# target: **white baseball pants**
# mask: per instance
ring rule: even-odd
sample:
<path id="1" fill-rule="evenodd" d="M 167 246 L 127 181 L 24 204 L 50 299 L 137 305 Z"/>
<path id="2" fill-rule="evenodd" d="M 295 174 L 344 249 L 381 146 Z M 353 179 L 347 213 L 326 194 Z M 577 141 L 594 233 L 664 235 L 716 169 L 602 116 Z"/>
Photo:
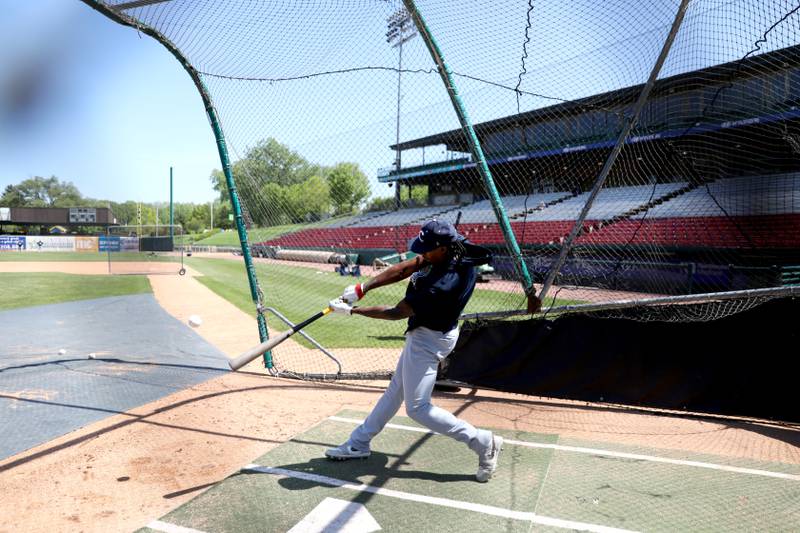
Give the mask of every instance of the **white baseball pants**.
<path id="1" fill-rule="evenodd" d="M 455 346 L 459 332 L 457 327 L 446 334 L 423 327 L 419 327 L 406 334 L 406 341 L 395 372 L 388 387 L 364 422 L 353 431 L 348 441 L 349 445 L 359 450 L 369 451 L 372 438 L 380 432 L 388 421 L 396 414 L 405 399 L 406 414 L 412 419 L 433 431 L 448 436 L 466 444 L 471 449 L 479 454 L 485 452 L 492 443 L 492 434 L 488 431 L 478 429 L 447 411 L 431 404 L 431 396 L 436 379 L 439 362 L 448 356 Z"/>

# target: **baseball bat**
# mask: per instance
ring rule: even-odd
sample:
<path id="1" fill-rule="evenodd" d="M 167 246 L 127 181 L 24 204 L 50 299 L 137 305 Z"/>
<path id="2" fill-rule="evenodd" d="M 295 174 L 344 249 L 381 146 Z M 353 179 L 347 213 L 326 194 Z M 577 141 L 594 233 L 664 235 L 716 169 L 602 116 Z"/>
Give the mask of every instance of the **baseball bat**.
<path id="1" fill-rule="evenodd" d="M 237 370 L 244 366 L 257 357 L 270 350 L 284 341 L 300 330 L 322 317 L 328 314 L 332 311 L 331 306 L 326 308 L 307 319 L 297 324 L 287 331 L 271 339 L 269 339 L 243 353 L 234 359 L 229 361 L 229 365 L 232 370 Z"/>

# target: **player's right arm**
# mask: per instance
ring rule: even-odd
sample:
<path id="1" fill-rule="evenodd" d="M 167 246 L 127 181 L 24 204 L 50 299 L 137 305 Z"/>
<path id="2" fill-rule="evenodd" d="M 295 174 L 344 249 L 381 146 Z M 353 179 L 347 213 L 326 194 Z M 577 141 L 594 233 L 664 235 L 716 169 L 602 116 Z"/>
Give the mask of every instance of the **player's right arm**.
<path id="1" fill-rule="evenodd" d="M 428 264 L 422 256 L 417 256 L 413 258 L 391 266 L 377 275 L 363 283 L 348 286 L 344 291 L 341 297 L 342 300 L 348 303 L 353 303 L 361 299 L 368 291 L 406 279 Z"/>

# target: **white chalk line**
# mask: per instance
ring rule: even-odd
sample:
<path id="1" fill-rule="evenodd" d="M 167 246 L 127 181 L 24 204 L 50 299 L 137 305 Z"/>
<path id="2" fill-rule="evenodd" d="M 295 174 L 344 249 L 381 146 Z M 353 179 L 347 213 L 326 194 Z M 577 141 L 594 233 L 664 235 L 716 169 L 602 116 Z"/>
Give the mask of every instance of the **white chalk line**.
<path id="1" fill-rule="evenodd" d="M 434 505 L 506 518 L 530 522 L 538 524 L 574 530 L 602 533 L 631 533 L 631 530 L 627 530 L 593 524 L 548 517 L 529 512 L 518 511 L 476 503 L 417 494 L 352 482 L 321 475 L 273 467 L 251 464 L 244 467 L 243 471 L 257 472 L 298 479 L 320 484 L 409 501 Z"/>
<path id="2" fill-rule="evenodd" d="M 718 464 L 698 461 L 675 459 L 663 457 L 591 448 L 544 443 L 539 443 L 506 439 L 503 443 L 533 448 L 550 449 L 562 451 L 653 462 L 710 469 L 722 471 L 791 480 L 800 482 L 800 475 L 787 473 Z M 386 427 L 407 431 L 433 434 L 429 429 L 389 423 Z M 334 416 L 328 417 L 328 419 L 334 421 L 355 424 L 361 424 L 363 420 Z"/>

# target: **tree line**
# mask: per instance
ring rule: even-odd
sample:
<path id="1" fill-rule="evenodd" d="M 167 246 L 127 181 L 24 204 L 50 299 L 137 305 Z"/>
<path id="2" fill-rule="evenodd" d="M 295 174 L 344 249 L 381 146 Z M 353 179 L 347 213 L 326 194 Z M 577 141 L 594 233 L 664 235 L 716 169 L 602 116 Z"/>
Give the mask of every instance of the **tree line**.
<path id="1" fill-rule="evenodd" d="M 55 176 L 47 178 L 35 176 L 7 186 L 0 197 L 0 207 L 43 207 L 54 208 L 83 207 L 110 208 L 119 225 L 164 225 L 169 224 L 169 202 L 139 202 L 133 201 L 117 202 L 83 196 L 79 189 L 71 182 L 61 180 Z M 212 204 L 206 203 L 199 204 L 179 202 L 174 204 L 174 214 L 173 223 L 182 226 L 185 232 L 196 233 L 211 227 L 211 210 L 213 205 L 214 228 L 229 229 L 233 223 L 227 219 L 231 211 L 230 202 L 215 200 Z M 141 221 L 138 220 L 141 211 Z"/>
<path id="2" fill-rule="evenodd" d="M 247 213 L 247 222 L 259 226 L 268 226 L 319 221 L 329 217 L 356 214 L 363 211 L 394 209 L 394 198 L 374 198 L 368 203 L 370 189 L 367 177 L 355 162 L 341 162 L 329 167 L 313 163 L 273 138 L 267 138 L 248 150 L 244 157 L 231 166 L 238 195 Z M 118 224 L 135 225 L 139 223 L 139 206 L 141 206 L 141 225 L 155 225 L 157 215 L 159 225 L 169 224 L 169 205 L 165 202 L 140 203 L 133 201 L 118 202 L 84 197 L 73 183 L 59 180 L 55 175 L 47 178 L 37 176 L 6 187 L 0 198 L 0 207 L 106 207 L 111 209 Z M 174 204 L 174 223 L 182 226 L 186 232 L 196 233 L 211 227 L 211 207 L 207 203 L 201 204 L 179 202 Z M 218 169 L 211 171 L 210 178 L 213 188 L 220 195 L 213 202 L 213 224 L 215 228 L 230 229 L 235 223 L 229 220 L 232 209 L 224 173 Z M 424 204 L 427 197 L 427 186 L 408 188 L 406 203 Z"/>

